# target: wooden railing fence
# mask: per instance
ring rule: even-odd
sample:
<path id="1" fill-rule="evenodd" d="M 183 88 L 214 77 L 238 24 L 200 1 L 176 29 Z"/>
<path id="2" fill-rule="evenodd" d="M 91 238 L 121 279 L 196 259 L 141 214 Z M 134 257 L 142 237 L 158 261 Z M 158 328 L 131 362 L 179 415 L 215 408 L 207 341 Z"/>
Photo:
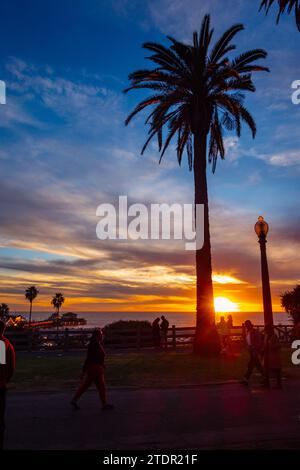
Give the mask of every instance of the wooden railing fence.
<path id="1" fill-rule="evenodd" d="M 7 330 L 6 335 L 14 345 L 17 350 L 25 350 L 29 351 L 40 350 L 48 350 L 55 349 L 68 351 L 74 349 L 81 349 L 86 348 L 93 330 L 86 328 L 77 328 L 76 329 L 26 330 Z M 106 333 L 104 339 L 105 347 L 109 349 L 134 349 L 138 350 L 146 348 L 152 348 L 154 345 L 152 332 L 151 328 L 138 329 L 133 329 L 111 330 Z M 195 333 L 195 327 L 176 327 L 174 324 L 168 331 L 168 339 L 167 344 L 168 348 L 179 348 L 190 346 L 193 344 Z M 274 328 L 281 344 L 290 344 L 292 340 L 292 325 L 279 325 Z M 243 341 L 243 328 L 240 326 L 233 326 L 230 332 L 230 338 L 233 343 L 239 343 Z M 257 329 L 263 332 L 264 326 L 256 326 Z"/>

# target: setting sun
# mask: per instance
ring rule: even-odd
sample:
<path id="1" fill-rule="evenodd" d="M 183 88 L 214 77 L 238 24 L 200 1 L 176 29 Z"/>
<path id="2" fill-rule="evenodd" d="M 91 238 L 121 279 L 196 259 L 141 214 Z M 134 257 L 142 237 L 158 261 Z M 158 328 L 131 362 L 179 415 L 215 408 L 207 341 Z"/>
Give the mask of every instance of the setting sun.
<path id="1" fill-rule="evenodd" d="M 225 297 L 216 297 L 214 300 L 214 304 L 216 312 L 218 313 L 235 312 L 239 310 L 238 305 L 238 304 L 233 302 L 229 299 Z"/>

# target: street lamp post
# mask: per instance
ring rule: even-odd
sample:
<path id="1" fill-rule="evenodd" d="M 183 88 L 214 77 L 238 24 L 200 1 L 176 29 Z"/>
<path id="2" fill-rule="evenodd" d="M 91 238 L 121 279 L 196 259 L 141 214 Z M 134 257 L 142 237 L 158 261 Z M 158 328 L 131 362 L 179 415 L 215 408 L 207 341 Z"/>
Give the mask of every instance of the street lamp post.
<path id="1" fill-rule="evenodd" d="M 273 316 L 271 295 L 269 275 L 267 258 L 266 247 L 267 240 L 266 238 L 269 228 L 268 224 L 261 215 L 257 221 L 254 228 L 259 240 L 261 255 L 261 267 L 262 285 L 263 297 L 264 319 L 265 327 L 273 328 Z"/>

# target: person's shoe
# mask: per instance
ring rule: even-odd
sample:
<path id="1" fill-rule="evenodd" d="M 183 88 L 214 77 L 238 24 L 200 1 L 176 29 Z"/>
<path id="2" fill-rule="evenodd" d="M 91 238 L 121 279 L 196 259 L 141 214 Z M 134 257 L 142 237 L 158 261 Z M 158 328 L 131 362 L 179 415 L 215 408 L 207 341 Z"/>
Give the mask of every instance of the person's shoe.
<path id="1" fill-rule="evenodd" d="M 114 410 L 115 406 L 114 408 L 114 405 L 106 403 L 107 404 L 103 405 L 102 410 L 105 411 L 110 411 Z"/>
<path id="2" fill-rule="evenodd" d="M 241 384 L 242 384 L 246 386 L 250 385 L 249 384 L 249 380 L 245 377 L 241 380 Z"/>
<path id="3" fill-rule="evenodd" d="M 70 403 L 74 410 L 79 410 L 80 408 L 78 404 L 75 400 L 71 400 L 71 401 Z"/>

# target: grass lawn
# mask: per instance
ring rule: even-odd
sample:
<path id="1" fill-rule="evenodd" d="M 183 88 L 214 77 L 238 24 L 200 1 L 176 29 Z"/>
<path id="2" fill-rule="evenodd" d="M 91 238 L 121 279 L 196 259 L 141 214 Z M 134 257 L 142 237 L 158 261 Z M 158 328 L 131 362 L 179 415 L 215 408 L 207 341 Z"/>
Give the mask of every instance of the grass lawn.
<path id="1" fill-rule="evenodd" d="M 109 386 L 116 386 L 161 387 L 183 385 L 195 385 L 207 382 L 214 382 L 228 380 L 240 379 L 245 371 L 247 360 L 247 352 L 243 349 L 233 357 L 222 357 L 215 359 L 203 359 L 185 351 L 179 351 L 157 352 L 153 351 L 137 352 L 108 353 L 106 361 L 106 381 Z M 37 352 L 33 353 L 18 353 L 16 371 L 10 387 L 16 390 L 24 389 L 51 390 L 74 387 L 77 383 L 85 356 L 84 352 L 65 353 L 51 352 Z M 291 348 L 283 348 L 282 353 L 284 376 L 300 378 L 300 368 L 291 364 Z"/>

